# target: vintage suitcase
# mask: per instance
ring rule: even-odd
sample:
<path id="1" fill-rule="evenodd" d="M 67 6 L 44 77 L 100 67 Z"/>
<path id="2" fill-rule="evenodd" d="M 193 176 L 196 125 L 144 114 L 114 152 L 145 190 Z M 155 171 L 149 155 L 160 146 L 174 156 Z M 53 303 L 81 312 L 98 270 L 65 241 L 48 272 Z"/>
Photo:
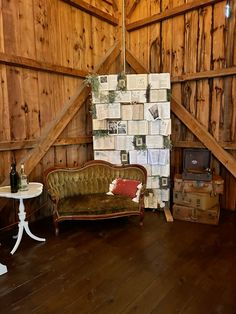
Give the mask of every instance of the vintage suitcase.
<path id="1" fill-rule="evenodd" d="M 208 181 L 212 180 L 212 175 L 210 167 L 211 161 L 211 153 L 209 150 L 205 149 L 184 149 L 183 156 L 183 169 L 182 178 L 186 180 L 195 180 Z"/>
<path id="2" fill-rule="evenodd" d="M 204 210 L 211 208 L 219 204 L 219 195 L 212 195 L 208 193 L 184 193 L 173 190 L 173 202 L 178 205 L 190 206 L 196 208 L 198 208 Z"/>
<path id="3" fill-rule="evenodd" d="M 217 205 L 211 208 L 206 210 L 202 210 L 197 208 L 184 206 L 175 204 L 173 206 L 173 215 L 174 219 L 201 223 L 207 224 L 216 225 L 219 223 L 220 209 L 219 205 Z"/>
<path id="4" fill-rule="evenodd" d="M 224 181 L 220 176 L 214 175 L 211 181 L 186 180 L 182 179 L 182 175 L 177 173 L 174 177 L 174 190 L 177 191 L 184 193 L 188 192 L 195 193 L 210 193 L 211 195 L 222 194 L 223 194 L 224 188 Z"/>

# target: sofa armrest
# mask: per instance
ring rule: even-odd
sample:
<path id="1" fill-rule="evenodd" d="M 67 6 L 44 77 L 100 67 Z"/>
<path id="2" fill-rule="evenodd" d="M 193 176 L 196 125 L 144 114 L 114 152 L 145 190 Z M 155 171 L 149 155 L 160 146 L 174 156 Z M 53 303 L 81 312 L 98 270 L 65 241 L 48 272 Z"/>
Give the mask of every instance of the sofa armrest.
<path id="1" fill-rule="evenodd" d="M 52 189 L 48 189 L 48 194 L 51 201 L 56 204 L 59 202 L 60 198 L 60 197 L 59 193 Z"/>

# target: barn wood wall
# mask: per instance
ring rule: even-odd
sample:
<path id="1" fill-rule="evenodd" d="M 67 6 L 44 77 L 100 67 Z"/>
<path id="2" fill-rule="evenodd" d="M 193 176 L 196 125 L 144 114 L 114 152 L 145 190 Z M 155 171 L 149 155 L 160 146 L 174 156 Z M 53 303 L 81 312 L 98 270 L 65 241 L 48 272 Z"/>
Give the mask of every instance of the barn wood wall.
<path id="1" fill-rule="evenodd" d="M 66 102 L 72 97 L 88 71 L 92 72 L 104 55 L 121 35 L 121 0 L 86 0 L 82 1 L 72 0 L 38 0 L 10 1 L 0 0 L 0 60 L 17 58 L 18 66 L 14 63 L 0 62 L 0 184 L 8 176 L 10 163 L 13 157 L 18 160 L 25 156 L 37 142 L 44 129 L 50 124 Z M 235 1 L 231 1 L 232 11 L 230 19 L 226 19 L 224 15 L 225 1 L 214 1 L 209 5 L 172 16 L 135 30 L 126 30 L 126 46 L 135 58 L 150 72 L 170 72 L 172 79 L 172 95 L 203 124 L 212 135 L 236 158 L 236 108 L 235 99 L 236 81 L 235 74 L 230 76 L 187 80 L 179 80 L 185 75 L 207 71 L 236 67 L 235 18 L 236 6 Z M 89 111 L 89 100 L 81 108 L 53 145 L 35 168 L 30 175 L 30 180 L 42 181 L 43 171 L 48 167 L 61 164 L 74 166 L 92 158 L 91 127 L 91 119 Z M 160 13 L 167 14 L 180 6 L 198 3 L 200 0 L 171 0 L 143 1 L 126 0 L 127 25 Z M 182 171 L 182 153 L 184 147 L 201 147 L 201 143 L 173 114 L 172 119 L 172 139 L 173 145 L 171 170 L 172 174 Z M 226 190 L 222 200 L 222 207 L 235 211 L 236 197 L 236 179 L 214 158 L 213 163 L 216 172 L 222 175 L 226 183 Z M 88 4 L 110 15 L 120 19 L 117 26 L 94 16 L 72 4 L 77 2 Z M 2 208 L 0 199 L 0 208 L 1 226 L 15 221 L 15 211 L 9 212 L 9 203 Z M 109 73 L 117 73 L 121 71 L 122 60 L 118 60 L 110 68 Z M 135 72 L 127 63 L 126 68 L 127 73 Z M 30 64 L 34 65 L 36 61 L 38 68 L 23 65 Z M 41 204 L 47 196 L 42 196 Z M 72 68 L 74 75 L 70 74 Z"/>
<path id="2" fill-rule="evenodd" d="M 137 4 L 130 0 L 129 5 L 134 8 L 127 21 L 127 47 L 149 72 L 170 72 L 172 80 L 172 96 L 188 110 L 214 137 L 231 154 L 236 158 L 236 100 L 235 96 L 236 78 L 235 73 L 229 76 L 187 80 L 181 82 L 180 78 L 191 74 L 214 70 L 236 67 L 236 34 L 235 27 L 236 5 L 235 1 L 230 1 L 232 11 L 229 20 L 225 16 L 225 7 L 226 1 L 213 1 L 209 5 L 187 11 L 183 14 L 178 14 L 136 29 L 132 28 L 136 22 L 145 20 L 156 14 L 163 13 L 167 15 L 180 6 L 184 9 L 187 5 L 201 3 L 196 0 L 170 0 L 154 1 L 142 0 Z M 184 147 L 204 147 L 197 139 L 173 113 L 172 116 L 172 141 L 173 145 L 171 169 L 172 174 L 182 172 L 182 156 Z M 236 180 L 213 156 L 213 165 L 215 172 L 223 176 L 225 183 L 225 192 L 222 198 L 222 207 L 232 210 L 236 210 Z"/>
<path id="3" fill-rule="evenodd" d="M 65 103 L 73 96 L 80 85 L 84 80 L 83 76 L 94 69 L 108 50 L 113 46 L 116 39 L 117 28 L 113 25 L 96 17 L 65 1 L 59 0 L 38 0 L 10 1 L 0 0 L 0 60 L 17 60 L 18 64 L 0 61 L 0 184 L 8 179 L 11 160 L 15 158 L 17 162 L 27 155 L 31 148 L 35 146 L 42 133 L 54 120 L 56 114 L 62 110 Z M 57 165 L 75 166 L 93 158 L 92 157 L 90 102 L 87 100 L 58 138 L 56 145 L 52 146 L 29 176 L 30 181 L 43 181 L 43 171 L 49 167 Z M 17 206 L 13 201 L 6 202 L 1 198 L 0 203 L 0 227 L 16 221 L 16 211 L 11 209 Z M 114 9 L 110 0 L 84 1 L 84 3 L 94 5 L 107 14 L 114 16 Z M 23 64 L 34 64 L 39 63 L 39 69 L 26 67 Z M 48 197 L 44 195 L 40 198 L 40 207 Z M 118 72 L 115 64 L 110 71 Z M 66 75 L 72 70 L 75 75 Z M 49 71 L 43 70 L 49 67 Z M 19 149 L 23 146 L 27 148 Z"/>

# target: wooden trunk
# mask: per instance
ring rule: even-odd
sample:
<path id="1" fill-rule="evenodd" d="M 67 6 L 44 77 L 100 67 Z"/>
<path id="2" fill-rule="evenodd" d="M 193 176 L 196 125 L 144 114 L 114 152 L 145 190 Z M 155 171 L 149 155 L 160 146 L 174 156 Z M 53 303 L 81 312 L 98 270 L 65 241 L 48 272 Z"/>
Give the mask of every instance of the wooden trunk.
<path id="1" fill-rule="evenodd" d="M 186 180 L 182 179 L 182 175 L 180 174 L 176 174 L 174 178 L 174 190 L 179 192 L 186 193 L 209 193 L 213 195 L 219 194 L 223 194 L 224 192 L 224 180 L 219 176 L 214 175 L 212 181 L 204 181 L 190 180 Z"/>
<path id="2" fill-rule="evenodd" d="M 219 205 L 217 205 L 210 209 L 204 210 L 199 209 L 197 208 L 185 206 L 174 204 L 173 207 L 173 215 L 174 219 L 182 220 L 186 221 L 193 222 L 208 224 L 217 225 L 219 222 L 220 210 Z"/>

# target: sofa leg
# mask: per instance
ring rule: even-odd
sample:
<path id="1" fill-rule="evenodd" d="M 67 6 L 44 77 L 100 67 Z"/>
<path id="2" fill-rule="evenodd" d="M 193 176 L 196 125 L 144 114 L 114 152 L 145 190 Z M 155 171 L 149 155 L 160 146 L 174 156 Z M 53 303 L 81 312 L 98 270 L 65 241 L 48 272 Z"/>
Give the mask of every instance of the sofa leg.
<path id="1" fill-rule="evenodd" d="M 144 222 L 143 224 L 144 216 L 144 212 L 141 212 L 140 215 L 140 222 L 139 223 L 140 227 L 143 227 Z"/>
<path id="2" fill-rule="evenodd" d="M 55 235 L 58 236 L 59 234 L 59 225 L 57 221 L 54 221 L 54 223 Z"/>
<path id="3" fill-rule="evenodd" d="M 58 236 L 59 234 L 59 228 L 57 228 L 59 227 L 55 228 L 55 235 Z"/>

